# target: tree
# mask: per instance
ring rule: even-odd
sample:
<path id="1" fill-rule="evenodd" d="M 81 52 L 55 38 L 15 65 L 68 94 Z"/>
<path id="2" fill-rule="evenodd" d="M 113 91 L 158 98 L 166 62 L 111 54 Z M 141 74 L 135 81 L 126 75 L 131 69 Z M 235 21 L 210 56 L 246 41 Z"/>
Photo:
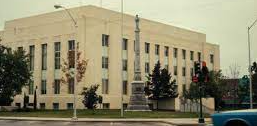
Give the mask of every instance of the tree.
<path id="1" fill-rule="evenodd" d="M 91 88 L 86 88 L 86 86 L 83 90 L 82 95 L 84 95 L 84 100 L 82 101 L 85 107 L 89 109 L 95 109 L 97 107 L 97 103 L 101 103 L 102 102 L 101 99 L 102 101 L 102 96 L 98 95 L 97 94 L 96 92 L 99 86 L 100 85 L 93 85 L 91 86 L 89 87 Z"/>
<path id="2" fill-rule="evenodd" d="M 246 75 L 242 77 L 239 82 L 238 89 L 238 94 L 239 102 L 240 104 L 244 102 L 248 102 L 249 104 L 249 96 L 250 92 L 249 87 L 249 77 Z"/>
<path id="3" fill-rule="evenodd" d="M 158 108 L 158 104 L 159 100 L 162 100 L 170 98 L 175 98 L 178 96 L 177 89 L 176 81 L 174 80 L 171 81 L 171 74 L 167 71 L 169 70 L 164 69 L 160 69 L 161 67 L 160 62 L 158 61 L 154 68 L 154 69 L 151 74 L 146 78 L 148 78 L 148 82 L 147 80 L 145 88 L 145 93 L 148 97 L 148 98 L 152 100 L 156 100 L 157 106 L 157 110 Z"/>
<path id="4" fill-rule="evenodd" d="M 30 80 L 31 76 L 28 65 L 29 60 L 28 55 L 25 55 L 25 51 L 23 50 L 19 50 L 11 51 L 11 49 L 7 47 L 0 45 L 0 105 L 9 105 L 12 103 L 14 96 L 22 92 L 22 87 L 26 85 L 27 85 Z"/>
<path id="5" fill-rule="evenodd" d="M 213 97 L 215 101 L 215 108 L 219 108 L 221 106 L 222 102 L 222 98 L 226 91 L 225 90 L 225 84 L 224 77 L 221 72 L 222 71 L 210 71 L 209 76 L 209 81 L 202 84 L 202 98 L 204 98 Z M 186 98 L 191 100 L 192 101 L 198 101 L 200 97 L 199 86 L 200 86 L 199 83 L 191 83 L 190 86 L 190 88 L 186 91 L 185 96 Z"/>

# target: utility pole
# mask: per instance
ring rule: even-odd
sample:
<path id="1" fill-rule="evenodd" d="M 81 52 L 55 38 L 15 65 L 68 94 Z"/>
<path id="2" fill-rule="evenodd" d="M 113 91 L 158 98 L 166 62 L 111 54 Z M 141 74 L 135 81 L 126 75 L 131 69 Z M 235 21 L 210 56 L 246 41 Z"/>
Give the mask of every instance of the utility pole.
<path id="1" fill-rule="evenodd" d="M 249 66 L 248 70 L 249 72 L 249 77 L 250 83 L 249 81 L 250 96 L 250 109 L 253 109 L 253 98 L 252 83 L 252 78 L 251 63 L 251 52 L 250 37 L 250 31 L 252 27 L 256 24 L 257 20 L 257 19 L 252 23 L 253 24 L 249 26 L 248 29 L 248 56 L 249 60 L 248 58 Z"/>

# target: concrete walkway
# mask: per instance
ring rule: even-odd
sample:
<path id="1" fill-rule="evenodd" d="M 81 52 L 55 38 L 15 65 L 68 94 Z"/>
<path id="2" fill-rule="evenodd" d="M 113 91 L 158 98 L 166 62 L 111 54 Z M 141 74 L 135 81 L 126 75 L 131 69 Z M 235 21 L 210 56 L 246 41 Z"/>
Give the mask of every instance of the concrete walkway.
<path id="1" fill-rule="evenodd" d="M 179 126 L 199 126 L 197 118 L 160 118 L 156 118 L 150 119 L 152 118 L 147 119 L 133 118 L 123 118 L 125 119 L 117 118 L 78 118 L 78 120 L 73 120 L 70 118 L 51 118 L 27 117 L 0 117 L 0 120 L 10 120 L 27 121 L 64 121 L 68 122 L 72 121 L 83 122 L 160 122 L 169 124 Z M 207 123 L 211 121 L 210 120 L 208 117 L 207 119 L 205 119 Z"/>

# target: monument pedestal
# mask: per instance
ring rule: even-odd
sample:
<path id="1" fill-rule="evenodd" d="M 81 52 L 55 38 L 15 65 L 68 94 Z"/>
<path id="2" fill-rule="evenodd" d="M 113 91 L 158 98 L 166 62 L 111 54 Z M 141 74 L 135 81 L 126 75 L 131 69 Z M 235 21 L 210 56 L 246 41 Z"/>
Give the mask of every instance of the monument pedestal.
<path id="1" fill-rule="evenodd" d="M 130 97 L 130 101 L 126 111 L 152 111 L 150 110 L 145 97 L 144 90 L 144 82 L 142 81 L 134 81 L 131 83 L 132 87 L 132 93 Z"/>

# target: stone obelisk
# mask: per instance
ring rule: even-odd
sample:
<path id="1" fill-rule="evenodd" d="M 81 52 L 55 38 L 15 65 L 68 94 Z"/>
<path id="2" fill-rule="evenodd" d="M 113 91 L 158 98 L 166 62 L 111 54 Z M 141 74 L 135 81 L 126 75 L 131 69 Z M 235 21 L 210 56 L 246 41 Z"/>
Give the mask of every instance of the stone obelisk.
<path id="1" fill-rule="evenodd" d="M 130 97 L 130 101 L 128 106 L 127 111 L 150 111 L 149 106 L 148 106 L 144 92 L 144 83 L 142 80 L 141 76 L 140 61 L 140 37 L 139 20 L 140 22 L 138 15 L 136 15 L 135 21 L 136 25 L 135 36 L 135 67 L 134 76 L 134 80 L 131 84 L 132 88 L 132 93 Z"/>

